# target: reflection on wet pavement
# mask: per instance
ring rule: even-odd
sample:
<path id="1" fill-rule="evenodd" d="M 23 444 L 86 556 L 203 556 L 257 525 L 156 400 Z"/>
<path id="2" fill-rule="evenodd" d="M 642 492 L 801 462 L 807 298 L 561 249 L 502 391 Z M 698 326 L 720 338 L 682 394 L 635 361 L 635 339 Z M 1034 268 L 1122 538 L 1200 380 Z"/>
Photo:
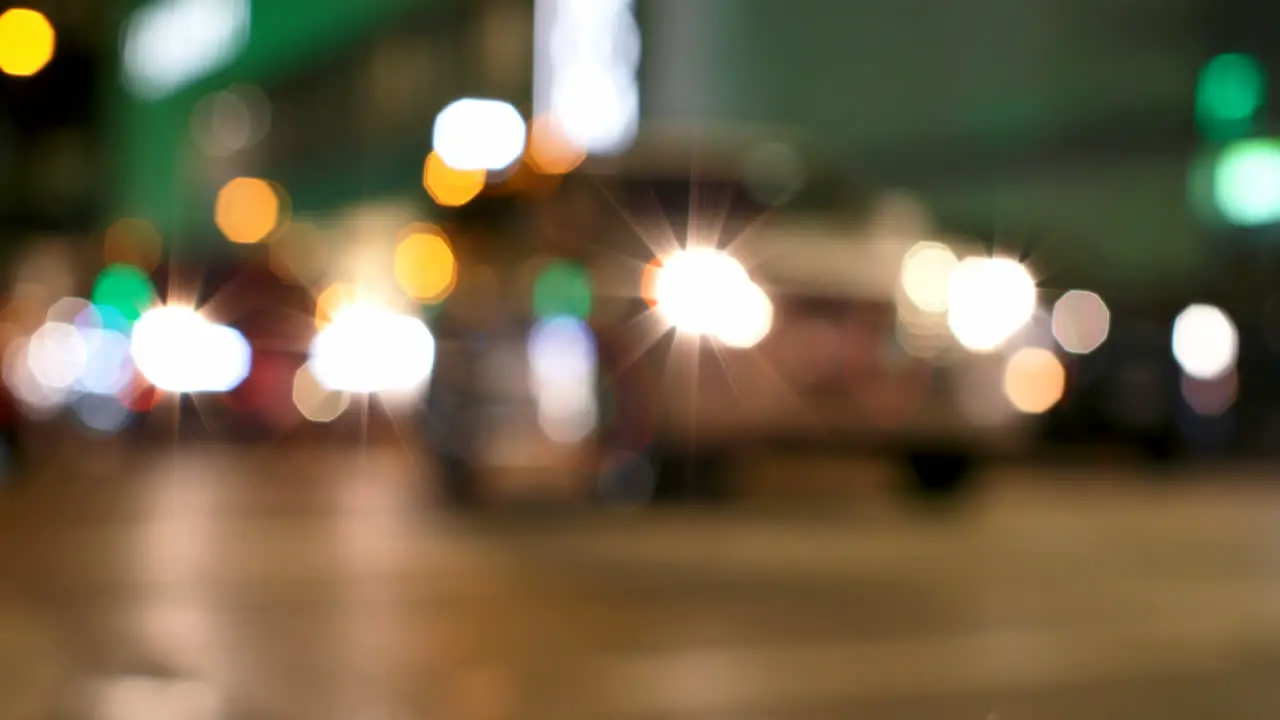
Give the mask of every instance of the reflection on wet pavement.
<path id="1" fill-rule="evenodd" d="M 1168 488 L 1164 493 L 1000 487 L 961 517 L 928 519 L 863 512 L 856 503 L 785 511 L 747 508 L 630 513 L 498 513 L 464 522 L 431 509 L 410 457 L 399 451 L 347 452 L 293 449 L 238 453 L 194 448 L 118 463 L 110 473 L 75 470 L 51 474 L 0 500 L 0 717 L 169 718 L 264 718 L 875 717 L 1263 717 L 1280 704 L 1273 671 L 1280 669 L 1280 574 L 1276 573 L 1271 491 L 1259 488 Z"/>

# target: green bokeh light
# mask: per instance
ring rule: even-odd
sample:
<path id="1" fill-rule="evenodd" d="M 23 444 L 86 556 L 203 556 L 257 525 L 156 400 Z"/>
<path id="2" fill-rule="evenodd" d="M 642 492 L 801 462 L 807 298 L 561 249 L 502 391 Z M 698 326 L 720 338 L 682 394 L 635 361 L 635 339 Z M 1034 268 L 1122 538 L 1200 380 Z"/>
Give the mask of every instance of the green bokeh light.
<path id="1" fill-rule="evenodd" d="M 533 312 L 537 317 L 544 318 L 567 315 L 583 319 L 590 318 L 593 302 L 593 293 L 591 280 L 588 272 L 580 264 L 568 261 L 554 261 L 545 266 L 535 280 L 533 292 Z"/>
<path id="2" fill-rule="evenodd" d="M 1237 136 L 1248 132 L 1256 115 L 1265 102 L 1266 78 L 1264 70 L 1255 58 L 1245 54 L 1230 53 L 1216 56 L 1204 67 L 1199 78 L 1196 102 L 1197 118 L 1203 130 L 1216 137 Z"/>
<path id="3" fill-rule="evenodd" d="M 1234 225 L 1248 227 L 1264 225 L 1280 222 L 1280 138 L 1257 138 L 1232 143 L 1220 153 L 1214 165 L 1212 182 L 1214 204 L 1224 220 Z"/>
<path id="4" fill-rule="evenodd" d="M 137 320 L 143 312 L 155 304 L 157 297 L 155 289 L 147 275 L 136 267 L 125 265 L 112 265 L 102 271 L 95 282 L 92 292 L 91 299 L 95 305 L 115 311 L 126 321 L 130 323 Z"/>

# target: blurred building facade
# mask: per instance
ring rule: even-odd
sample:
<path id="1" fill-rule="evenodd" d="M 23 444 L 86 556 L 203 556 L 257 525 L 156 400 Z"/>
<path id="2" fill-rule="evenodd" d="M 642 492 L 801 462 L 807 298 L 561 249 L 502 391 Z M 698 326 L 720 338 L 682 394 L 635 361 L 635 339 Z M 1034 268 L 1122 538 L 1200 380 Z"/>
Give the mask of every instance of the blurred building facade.
<path id="1" fill-rule="evenodd" d="M 642 29 L 641 114 L 646 126 L 677 125 L 714 133 L 729 124 L 797 134 L 822 156 L 873 182 L 918 191 L 944 224 L 971 228 L 1014 247 L 1034 244 L 1034 263 L 1052 268 L 1055 279 L 1140 294 L 1192 283 L 1221 255 L 1188 202 L 1188 176 L 1200 145 L 1192 120 L 1198 70 L 1213 53 L 1260 42 L 1253 28 L 1274 11 L 1254 0 L 1113 3 L 1106 0 L 981 0 L 969 3 L 854 3 L 837 0 L 779 3 L 768 0 L 637 0 L 635 11 Z M 158 97 L 140 98 L 121 87 L 113 114 L 118 132 L 114 213 L 148 216 L 168 234 L 211 232 L 211 198 L 227 177 L 256 173 L 283 184 L 299 211 L 331 207 L 363 197 L 421 196 L 420 177 L 435 112 L 457 96 L 499 97 L 530 111 L 534 48 L 534 3 L 529 0 L 320 2 L 224 0 L 247 15 L 243 37 Z M 217 92 L 246 86 L 268 114 L 248 121 L 252 127 L 226 129 L 228 110 L 213 111 Z M 124 20 L 125 34 L 149 8 L 190 6 L 192 0 L 145 0 Z M 210 148 L 219 132 L 233 136 L 235 150 Z"/>
<path id="2" fill-rule="evenodd" d="M 91 230 L 105 208 L 99 191 L 105 178 L 102 160 L 104 80 L 102 60 L 114 44 L 111 34 L 102 32 L 113 15 L 109 4 L 92 0 L 43 0 L 25 5 L 47 17 L 56 30 L 56 49 L 50 62 L 28 78 L 0 75 L 0 229 L 8 245 L 38 233 L 77 233 Z"/>

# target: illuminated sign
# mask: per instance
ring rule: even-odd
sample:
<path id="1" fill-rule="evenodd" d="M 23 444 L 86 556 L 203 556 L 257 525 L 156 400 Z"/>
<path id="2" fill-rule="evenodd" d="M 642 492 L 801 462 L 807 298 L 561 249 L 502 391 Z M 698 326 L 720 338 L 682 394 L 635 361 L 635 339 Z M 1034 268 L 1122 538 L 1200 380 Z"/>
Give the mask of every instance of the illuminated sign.
<path id="1" fill-rule="evenodd" d="M 591 154 L 611 154 L 623 151 L 632 144 L 638 131 L 639 113 L 638 69 L 641 49 L 640 32 L 634 16 L 634 0 L 537 0 L 535 11 L 534 106 L 536 116 L 551 118 L 569 141 Z"/>
<path id="2" fill-rule="evenodd" d="M 224 67 L 244 49 L 248 42 L 250 29 L 250 0 L 163 0 L 138 10 L 128 19 L 124 32 L 122 47 L 123 82 L 131 93 L 142 99 L 155 100 L 170 95 Z"/>

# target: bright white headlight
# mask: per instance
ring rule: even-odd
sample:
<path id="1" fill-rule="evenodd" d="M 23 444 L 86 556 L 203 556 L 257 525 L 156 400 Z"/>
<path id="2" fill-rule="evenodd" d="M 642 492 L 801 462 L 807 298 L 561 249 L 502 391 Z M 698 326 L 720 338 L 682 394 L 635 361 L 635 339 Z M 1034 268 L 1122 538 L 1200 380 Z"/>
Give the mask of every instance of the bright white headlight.
<path id="1" fill-rule="evenodd" d="M 1032 319 L 1036 309 L 1037 291 L 1035 280 L 1025 266 L 1013 259 L 974 257 L 961 261 L 949 274 L 948 325 L 958 343 L 973 352 L 991 352 L 999 348 Z"/>
<path id="2" fill-rule="evenodd" d="M 432 372 L 435 356 L 435 339 L 421 320 L 372 306 L 357 305 L 339 311 L 313 340 L 310 351 L 310 367 L 316 379 L 327 389 L 346 392 L 367 393 L 411 390 L 425 382 Z"/>
<path id="3" fill-rule="evenodd" d="M 773 310 L 768 297 L 750 278 L 742 264 L 724 252 L 714 249 L 698 248 L 677 253 L 664 260 L 655 280 L 653 295 L 657 312 L 678 332 L 713 337 L 732 347 L 750 347 L 759 342 L 771 329 Z"/>
<path id="4" fill-rule="evenodd" d="M 240 385 L 249 374 L 252 356 L 250 345 L 238 331 L 227 326 L 211 323 L 194 310 L 180 307 L 161 307 L 146 312 L 134 325 L 130 348 L 136 367 L 147 380 L 160 390 L 181 393 L 227 392 Z"/>

